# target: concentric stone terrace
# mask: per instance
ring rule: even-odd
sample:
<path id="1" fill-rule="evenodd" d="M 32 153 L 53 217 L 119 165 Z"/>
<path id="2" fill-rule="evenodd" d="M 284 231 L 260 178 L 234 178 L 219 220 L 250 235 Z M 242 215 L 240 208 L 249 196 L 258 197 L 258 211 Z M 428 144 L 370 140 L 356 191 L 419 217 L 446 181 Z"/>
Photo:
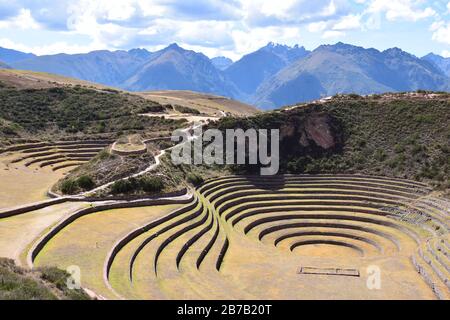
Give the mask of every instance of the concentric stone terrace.
<path id="1" fill-rule="evenodd" d="M 84 286 L 106 298 L 159 299 L 230 299 L 318 299 L 391 299 L 395 298 L 416 299 L 449 298 L 449 252 L 449 202 L 435 195 L 427 185 L 411 181 L 369 176 L 339 175 L 297 176 L 253 177 L 232 176 L 209 181 L 182 200 L 151 205 L 134 203 L 127 210 L 126 205 L 91 208 L 86 212 L 69 217 L 64 223 L 36 242 L 29 255 L 35 265 L 80 266 Z M 303 270 L 316 270 L 310 274 Z"/>
<path id="2" fill-rule="evenodd" d="M 7 148 L 0 153 L 4 153 L 8 152 L 14 155 L 11 159 L 11 164 L 21 164 L 27 167 L 34 166 L 40 168 L 51 167 L 54 172 L 65 168 L 76 167 L 88 161 L 99 153 L 103 149 L 113 141 L 101 140 L 95 140 L 91 141 L 87 140 L 85 141 L 66 141 L 51 143 L 34 143 L 15 146 Z"/>

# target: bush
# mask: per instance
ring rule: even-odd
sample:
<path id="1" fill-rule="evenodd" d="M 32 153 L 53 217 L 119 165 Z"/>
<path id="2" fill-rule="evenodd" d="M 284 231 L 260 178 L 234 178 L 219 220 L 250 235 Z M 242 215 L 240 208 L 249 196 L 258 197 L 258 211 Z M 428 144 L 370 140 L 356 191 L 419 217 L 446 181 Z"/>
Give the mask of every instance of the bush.
<path id="1" fill-rule="evenodd" d="M 204 182 L 204 180 L 200 175 L 192 173 L 189 173 L 187 177 L 187 181 L 193 185 L 194 186 L 198 186 Z"/>
<path id="2" fill-rule="evenodd" d="M 82 176 L 78 178 L 76 182 L 79 187 L 85 190 L 90 190 L 94 188 L 95 184 L 91 177 L 89 176 Z"/>
<path id="3" fill-rule="evenodd" d="M 64 180 L 61 186 L 61 190 L 63 194 L 71 194 L 75 193 L 77 189 L 77 185 L 76 181 L 72 180 L 73 179 Z"/>
<path id="4" fill-rule="evenodd" d="M 140 182 L 142 188 L 145 192 L 154 193 L 162 191 L 164 187 L 164 184 L 161 178 L 159 177 L 152 177 L 150 178 L 145 178 L 141 180 L 141 184 Z"/>
<path id="5" fill-rule="evenodd" d="M 135 189 L 133 185 L 133 183 L 128 180 L 121 180 L 114 182 L 115 183 L 111 186 L 111 190 L 113 194 L 125 194 L 130 192 L 134 190 Z"/>
<path id="6" fill-rule="evenodd" d="M 191 108 L 183 106 L 182 106 L 176 105 L 178 106 L 175 106 L 176 111 L 181 112 L 179 113 L 189 114 L 198 115 L 201 113 L 198 110 Z"/>
<path id="7" fill-rule="evenodd" d="M 386 152 L 382 149 L 378 149 L 378 151 L 377 149 L 374 155 L 374 157 L 377 161 L 382 162 L 386 160 L 387 156 Z"/>

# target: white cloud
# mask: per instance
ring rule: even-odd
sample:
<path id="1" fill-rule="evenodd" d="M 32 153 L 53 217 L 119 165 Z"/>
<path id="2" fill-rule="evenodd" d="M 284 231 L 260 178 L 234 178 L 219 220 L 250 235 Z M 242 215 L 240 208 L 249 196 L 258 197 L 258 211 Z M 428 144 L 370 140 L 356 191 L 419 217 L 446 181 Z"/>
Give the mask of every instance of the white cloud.
<path id="1" fill-rule="evenodd" d="M 39 28 L 39 24 L 34 20 L 29 9 L 21 9 L 18 13 L 18 15 L 2 21 L 0 21 L 0 29 L 21 29 L 25 30 L 30 29 L 37 29 Z"/>
<path id="2" fill-rule="evenodd" d="M 343 17 L 335 24 L 334 25 L 332 29 L 337 31 L 342 30 L 348 30 L 357 29 L 361 28 L 361 15 L 356 15 L 352 14 Z"/>
<path id="3" fill-rule="evenodd" d="M 235 45 L 235 57 L 257 50 L 275 39 L 278 42 L 290 45 L 297 44 L 301 36 L 299 28 L 293 27 L 265 27 L 263 28 L 255 28 L 248 30 L 234 30 L 232 33 Z"/>
<path id="4" fill-rule="evenodd" d="M 424 1 L 418 0 L 372 0 L 366 12 L 375 14 L 380 13 L 384 13 L 387 19 L 391 21 L 403 20 L 410 21 L 417 21 L 426 18 L 432 17 L 437 15 L 436 11 L 430 7 L 422 8 Z"/>
<path id="5" fill-rule="evenodd" d="M 277 25 L 292 26 L 293 24 L 312 23 L 310 22 L 325 21 L 335 19 L 348 13 L 350 9 L 348 0 L 317 0 L 313 1 L 305 0 L 285 0 L 281 1 L 265 0 L 241 0 L 246 23 L 252 26 L 272 26 Z"/>
<path id="6" fill-rule="evenodd" d="M 450 22 L 445 23 L 443 22 L 436 22 L 431 26 L 431 30 L 433 31 L 432 39 L 439 42 L 450 45 Z"/>
<path id="7" fill-rule="evenodd" d="M 335 38 L 340 38 L 346 35 L 345 34 L 345 33 L 340 31 L 328 30 L 329 31 L 325 31 L 322 35 L 322 38 L 326 39 Z"/>
<path id="8" fill-rule="evenodd" d="M 89 48 L 124 49 L 135 47 L 160 48 L 172 42 L 177 42 L 184 47 L 201 51 L 211 55 L 223 53 L 234 58 L 254 50 L 272 41 L 288 44 L 302 44 L 304 31 L 317 33 L 324 38 L 338 38 L 359 30 L 363 32 L 381 28 L 384 17 L 390 21 L 416 21 L 431 17 L 442 20 L 446 10 L 450 11 L 450 2 L 439 0 L 439 6 L 434 1 L 416 0 L 225 0 L 32 0 L 0 0 L 0 29 L 7 30 L 26 29 L 39 29 L 57 32 L 64 32 L 64 42 L 58 42 L 52 45 L 28 48 L 37 53 L 50 53 L 59 48 L 65 52 L 83 51 Z M 447 43 L 447 25 L 439 21 L 431 31 L 434 41 Z M 68 44 L 71 35 L 83 42 L 90 41 L 88 45 Z"/>
<path id="9" fill-rule="evenodd" d="M 69 44 L 65 42 L 56 42 L 48 45 L 36 46 L 30 46 L 12 41 L 6 38 L 0 38 L 0 47 L 4 47 L 24 52 L 30 52 L 34 53 L 38 55 L 46 55 L 57 54 L 62 52 L 70 54 L 85 53 L 96 50 L 104 49 L 104 47 L 100 47 L 93 45 L 89 45 L 85 46 L 73 44 Z"/>
<path id="10" fill-rule="evenodd" d="M 443 50 L 441 53 L 442 56 L 446 58 L 450 58 L 450 50 Z"/>
<path id="11" fill-rule="evenodd" d="M 307 28 L 308 31 L 317 33 L 318 32 L 322 33 L 321 37 L 325 39 L 340 38 L 344 37 L 346 35 L 345 31 L 349 30 L 360 29 L 362 28 L 361 19 L 361 15 L 355 15 L 351 14 L 343 17 L 337 20 L 323 21 L 318 22 L 310 23 Z"/>
<path id="12" fill-rule="evenodd" d="M 328 23 L 324 21 L 322 21 L 318 22 L 310 23 L 307 28 L 308 28 L 308 31 L 313 32 L 319 32 L 323 31 L 327 28 L 329 24 Z"/>

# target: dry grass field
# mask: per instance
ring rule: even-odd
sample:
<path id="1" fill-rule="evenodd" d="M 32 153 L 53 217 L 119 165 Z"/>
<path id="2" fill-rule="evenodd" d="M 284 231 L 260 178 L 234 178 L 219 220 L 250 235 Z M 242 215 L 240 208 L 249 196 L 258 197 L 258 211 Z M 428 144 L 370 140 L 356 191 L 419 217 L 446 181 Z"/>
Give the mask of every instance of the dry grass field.
<path id="1" fill-rule="evenodd" d="M 40 89 L 72 85 L 71 86 L 78 85 L 100 89 L 100 90 L 109 88 L 109 87 L 94 83 L 73 78 L 71 78 L 53 74 L 41 72 L 37 72 L 26 70 L 0 69 L 0 81 L 11 86 L 21 89 Z"/>
<path id="2" fill-rule="evenodd" d="M 45 143 L 33 143 L 20 145 L 21 150 L 13 151 L 7 150 L 0 154 L 0 187 L 4 190 L 0 194 L 0 210 L 35 202 L 47 199 L 47 192 L 53 185 L 67 174 L 72 169 L 88 161 L 95 156 L 109 144 L 109 141 L 65 141 L 67 142 Z"/>
<path id="3" fill-rule="evenodd" d="M 103 273 L 103 265 L 106 256 L 113 246 L 117 239 L 123 236 L 138 226 L 155 219 L 162 217 L 178 207 L 177 205 L 162 206 L 127 209 L 121 209 L 105 211 L 85 216 L 77 220 L 58 234 L 43 250 L 35 262 L 35 266 L 57 266 L 65 270 L 68 266 L 75 265 L 80 267 L 82 274 L 82 285 L 107 298 L 113 299 L 117 297 L 106 287 L 102 277 Z"/>
<path id="4" fill-rule="evenodd" d="M 34 259 L 34 266 L 56 266 L 63 269 L 71 265 L 80 266 L 83 285 L 101 297 L 109 299 L 367 299 L 449 299 L 449 230 L 450 226 L 449 203 L 424 184 L 407 180 L 355 175 L 288 175 L 272 177 L 255 177 L 233 176 L 210 180 L 196 190 L 190 204 L 117 209 L 91 213 L 76 219 L 47 240 Z M 78 208 L 74 203 L 46 208 L 50 225 L 59 219 L 50 212 L 69 211 Z M 0 221 L 4 226 L 17 225 L 39 215 L 38 211 Z M 21 245 L 25 252 L 31 248 Z"/>
<path id="5" fill-rule="evenodd" d="M 212 116 L 221 116 L 221 111 L 236 115 L 251 115 L 257 113 L 258 111 L 255 107 L 227 98 L 213 95 L 188 91 L 182 91 L 173 90 L 169 91 L 158 91 L 142 92 L 138 94 L 143 97 L 164 105 L 166 104 L 177 105 L 195 109 L 205 114 Z"/>
<path id="6" fill-rule="evenodd" d="M 47 199 L 47 192 L 51 186 L 64 176 L 68 169 L 65 168 L 57 171 L 47 168 L 42 169 L 35 165 L 27 167 L 22 163 L 11 163 L 11 160 L 15 159 L 16 156 L 4 156 L 0 155 L 0 186 L 3 190 L 0 194 L 0 210 L 3 209 L 22 205 L 27 203 L 31 203 Z"/>

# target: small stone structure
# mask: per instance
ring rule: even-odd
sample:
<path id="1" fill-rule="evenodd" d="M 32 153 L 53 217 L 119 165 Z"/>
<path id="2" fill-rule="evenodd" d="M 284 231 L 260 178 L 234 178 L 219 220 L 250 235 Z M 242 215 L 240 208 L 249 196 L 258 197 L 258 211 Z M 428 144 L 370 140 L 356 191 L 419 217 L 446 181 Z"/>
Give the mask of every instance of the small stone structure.
<path id="1" fill-rule="evenodd" d="M 111 148 L 111 153 L 116 155 L 123 156 L 141 155 L 147 153 L 147 146 L 139 135 L 134 135 L 126 137 L 120 139 L 113 144 Z"/>

